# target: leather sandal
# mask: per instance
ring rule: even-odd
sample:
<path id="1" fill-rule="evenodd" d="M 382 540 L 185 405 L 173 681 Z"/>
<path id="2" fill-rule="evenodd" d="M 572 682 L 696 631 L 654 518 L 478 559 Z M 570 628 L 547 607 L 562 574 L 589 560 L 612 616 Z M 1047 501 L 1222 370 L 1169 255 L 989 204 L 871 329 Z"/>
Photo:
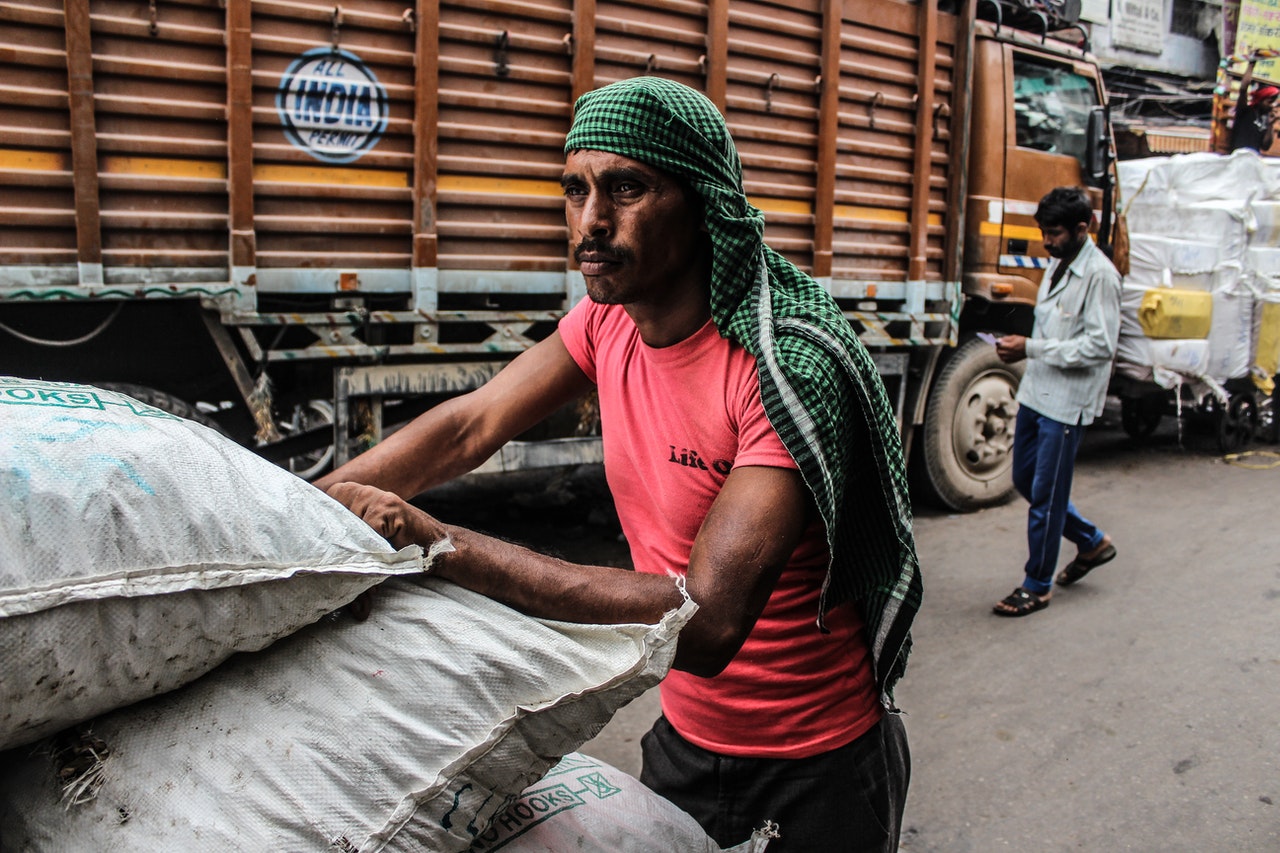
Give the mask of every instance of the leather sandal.
<path id="1" fill-rule="evenodd" d="M 1012 617 L 1021 617 L 1049 607 L 1051 599 L 1038 596 L 1021 587 L 1019 587 L 1001 601 L 997 606 L 993 607 L 993 612 L 998 615 Z M 1000 605 L 1004 605 L 1003 609 Z"/>
<path id="2" fill-rule="evenodd" d="M 1084 578 L 1091 570 L 1112 560 L 1117 556 L 1117 550 L 1113 544 L 1108 544 L 1097 556 L 1091 559 L 1086 559 L 1078 556 L 1067 565 L 1057 576 L 1056 583 L 1062 586 L 1068 586 Z"/>

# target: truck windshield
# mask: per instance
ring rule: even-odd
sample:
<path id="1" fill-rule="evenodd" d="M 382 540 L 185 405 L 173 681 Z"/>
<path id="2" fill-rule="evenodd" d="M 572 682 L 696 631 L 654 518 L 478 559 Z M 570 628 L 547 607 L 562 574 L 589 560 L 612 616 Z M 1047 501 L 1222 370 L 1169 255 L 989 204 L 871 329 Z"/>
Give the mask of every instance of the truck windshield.
<path id="1" fill-rule="evenodd" d="M 1098 104 L 1098 96 L 1092 80 L 1066 67 L 1015 55 L 1013 66 L 1014 76 L 1014 104 L 1016 123 L 1016 146 L 1072 156 L 1084 164 L 1087 136 L 1087 125 L 1090 108 Z"/>

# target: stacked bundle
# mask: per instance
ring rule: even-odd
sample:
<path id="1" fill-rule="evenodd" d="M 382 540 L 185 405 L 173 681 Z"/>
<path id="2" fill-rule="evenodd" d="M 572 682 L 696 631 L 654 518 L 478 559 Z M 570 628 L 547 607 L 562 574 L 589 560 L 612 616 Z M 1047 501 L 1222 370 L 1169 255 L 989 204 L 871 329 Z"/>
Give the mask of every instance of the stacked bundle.
<path id="1" fill-rule="evenodd" d="M 1239 151 L 1227 157 L 1214 154 L 1193 154 L 1120 162 L 1119 169 L 1131 242 L 1130 272 L 1125 281 L 1118 370 L 1131 377 L 1172 388 L 1188 380 L 1202 385 L 1225 401 L 1225 383 L 1251 376 L 1267 394 L 1276 370 L 1280 324 L 1280 172 L 1252 151 Z"/>
<path id="2" fill-rule="evenodd" d="M 109 391 L 0 376 L 0 692 L 0 748 L 18 747 L 0 756 L 0 847 L 17 850 L 466 850 L 501 810 L 561 758 L 595 735 L 619 707 L 658 682 L 670 667 L 678 631 L 697 607 L 689 601 L 655 625 L 576 625 L 533 619 L 444 581 L 421 576 L 433 557 L 414 547 L 397 552 L 345 508 L 306 483 L 210 430 Z M 379 583 L 372 617 L 361 623 L 345 615 L 320 618 Z"/>

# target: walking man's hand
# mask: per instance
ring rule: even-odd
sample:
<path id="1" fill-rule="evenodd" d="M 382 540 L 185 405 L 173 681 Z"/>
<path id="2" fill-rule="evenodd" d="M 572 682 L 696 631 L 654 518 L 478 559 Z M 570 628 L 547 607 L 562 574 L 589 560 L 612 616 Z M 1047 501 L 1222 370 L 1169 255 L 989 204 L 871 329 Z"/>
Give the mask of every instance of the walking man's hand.
<path id="1" fill-rule="evenodd" d="M 1026 358 L 1026 337 L 1022 335 L 1005 335 L 996 340 L 996 351 L 999 358 L 1006 363 L 1013 363 Z"/>

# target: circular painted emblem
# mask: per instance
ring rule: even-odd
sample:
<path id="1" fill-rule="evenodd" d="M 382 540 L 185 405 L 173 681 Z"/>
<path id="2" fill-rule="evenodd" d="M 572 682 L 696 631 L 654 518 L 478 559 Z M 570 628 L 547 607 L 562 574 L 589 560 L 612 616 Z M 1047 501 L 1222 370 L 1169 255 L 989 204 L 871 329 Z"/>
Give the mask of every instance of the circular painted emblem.
<path id="1" fill-rule="evenodd" d="M 291 64 L 282 77 L 277 91 L 276 105 L 287 139 L 319 160 L 332 163 L 345 163 L 355 161 L 379 141 L 387 125 L 388 101 L 386 92 L 372 71 L 355 55 L 345 50 L 322 47 L 305 52 Z"/>

